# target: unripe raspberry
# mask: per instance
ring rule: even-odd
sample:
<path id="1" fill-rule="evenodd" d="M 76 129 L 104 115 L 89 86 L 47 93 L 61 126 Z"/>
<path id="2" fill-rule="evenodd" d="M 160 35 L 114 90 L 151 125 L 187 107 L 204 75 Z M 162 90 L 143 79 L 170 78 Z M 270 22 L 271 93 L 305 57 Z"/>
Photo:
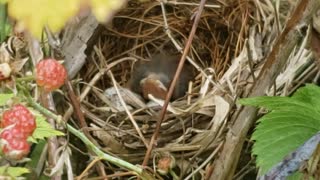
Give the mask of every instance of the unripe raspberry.
<path id="1" fill-rule="evenodd" d="M 57 89 L 63 85 L 65 80 L 67 76 L 67 74 L 66 70 L 63 65 L 60 64 L 60 63 L 53 59 L 45 59 L 41 61 L 36 65 L 36 81 L 39 86 L 43 87 L 45 91 L 49 92 L 53 90 Z"/>
<path id="2" fill-rule="evenodd" d="M 26 136 L 32 135 L 32 134 L 36 127 L 36 124 L 34 115 L 24 106 L 20 104 L 16 104 L 18 105 L 15 105 L 10 109 L 4 112 L 2 116 L 1 127 L 3 128 L 14 124 L 16 128 L 22 129 L 21 130 L 22 132 L 26 134 Z"/>
<path id="3" fill-rule="evenodd" d="M 174 157 L 172 155 L 168 154 L 166 155 L 165 155 L 159 159 L 157 166 L 157 170 L 160 174 L 164 175 L 168 174 L 168 172 L 176 166 Z"/>

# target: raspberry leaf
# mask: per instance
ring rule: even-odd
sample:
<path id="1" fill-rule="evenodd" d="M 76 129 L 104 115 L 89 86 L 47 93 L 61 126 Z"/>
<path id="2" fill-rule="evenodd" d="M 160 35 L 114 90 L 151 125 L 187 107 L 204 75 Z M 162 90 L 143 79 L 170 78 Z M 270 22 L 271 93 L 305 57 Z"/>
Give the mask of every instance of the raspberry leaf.
<path id="1" fill-rule="evenodd" d="M 14 94 L 12 93 L 8 94 L 0 94 L 0 106 L 3 106 L 7 104 L 8 100 L 10 100 L 13 96 L 14 98 Z"/>
<path id="2" fill-rule="evenodd" d="M 32 111 L 34 112 L 36 117 L 36 121 L 37 127 L 33 133 L 32 136 L 29 137 L 28 140 L 29 141 L 36 143 L 37 143 L 38 140 L 41 140 L 49 137 L 56 136 L 64 136 L 64 133 L 61 132 L 56 130 L 47 122 L 45 117 L 38 112 L 35 112 L 35 110 Z"/>
<path id="3" fill-rule="evenodd" d="M 22 176 L 22 175 L 30 172 L 27 168 L 17 167 L 11 167 L 3 166 L 1 167 L 0 168 L 0 175 L 6 175 L 10 176 L 14 178 L 17 177 Z"/>
<path id="4" fill-rule="evenodd" d="M 252 138 L 255 142 L 252 150 L 254 155 L 257 155 L 257 164 L 260 168 L 261 174 L 265 173 L 273 166 L 282 160 L 288 154 L 296 149 L 320 130 L 320 88 L 310 84 L 298 90 L 292 97 L 258 97 L 243 99 L 239 101 L 241 104 L 246 105 L 263 107 L 270 111 L 270 112 L 259 119 L 255 131 L 252 136 Z"/>

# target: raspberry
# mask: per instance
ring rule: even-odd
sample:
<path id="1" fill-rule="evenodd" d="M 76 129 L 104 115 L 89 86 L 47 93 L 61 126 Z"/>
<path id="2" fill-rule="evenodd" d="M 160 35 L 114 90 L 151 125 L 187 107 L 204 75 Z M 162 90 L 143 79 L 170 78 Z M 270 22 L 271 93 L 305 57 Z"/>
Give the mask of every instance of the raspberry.
<path id="1" fill-rule="evenodd" d="M 20 104 L 17 104 L 10 109 L 4 112 L 2 117 L 1 126 L 3 128 L 14 124 L 15 127 L 21 129 L 22 132 L 26 134 L 26 136 L 32 135 L 33 132 L 36 127 L 36 124 L 34 115 L 24 106 Z"/>
<path id="2" fill-rule="evenodd" d="M 64 84 L 65 78 L 66 80 L 67 74 L 65 67 L 59 63 L 54 59 L 47 59 L 40 61 L 36 66 L 36 81 L 39 86 L 43 87 L 46 92 L 49 92 L 53 90 L 57 89 Z"/>
<path id="3" fill-rule="evenodd" d="M 27 136 L 18 128 L 14 126 L 6 128 L 1 132 L 0 136 L 1 140 L 0 141 L 0 146 L 2 150 L 2 151 L 7 158 L 14 160 L 19 160 L 21 159 L 28 154 L 30 150 L 30 146 L 27 142 Z"/>
<path id="4" fill-rule="evenodd" d="M 27 141 L 28 136 L 32 134 L 36 127 L 35 117 L 26 107 L 20 104 L 16 104 L 10 109 L 4 112 L 2 116 L 1 127 L 4 128 L 0 134 L 0 147 L 3 153 L 8 159 L 15 160 L 19 160 L 28 154 L 30 150 L 30 146 Z"/>
<path id="5" fill-rule="evenodd" d="M 15 139 L 27 139 L 27 134 L 23 132 L 21 128 L 15 126 L 11 126 L 9 127 L 8 127 L 2 130 L 2 132 L 0 134 L 0 138 L 8 140 Z"/>

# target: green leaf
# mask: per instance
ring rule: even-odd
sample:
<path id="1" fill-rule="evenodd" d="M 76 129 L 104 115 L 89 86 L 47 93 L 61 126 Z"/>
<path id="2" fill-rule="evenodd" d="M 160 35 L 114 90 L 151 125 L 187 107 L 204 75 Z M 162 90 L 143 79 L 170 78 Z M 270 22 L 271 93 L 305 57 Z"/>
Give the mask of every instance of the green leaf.
<path id="1" fill-rule="evenodd" d="M 270 112 L 258 120 L 259 124 L 257 126 L 255 131 L 252 136 L 252 138 L 255 142 L 252 150 L 254 155 L 257 155 L 257 164 L 260 168 L 262 174 L 266 172 L 274 165 L 281 161 L 288 154 L 296 149 L 312 136 L 320 130 L 320 87 L 311 84 L 309 84 L 304 87 L 299 89 L 292 97 L 257 97 L 238 100 L 240 104 L 263 107 L 270 111 Z"/>
<path id="2" fill-rule="evenodd" d="M 37 126 L 35 130 L 32 135 L 32 137 L 29 137 L 28 140 L 29 141 L 36 143 L 37 141 L 38 140 L 42 140 L 49 137 L 56 136 L 64 136 L 64 133 L 63 133 L 52 128 L 52 126 L 47 122 L 45 117 L 38 112 L 34 110 L 32 110 L 36 117 L 36 122 Z"/>
<path id="3" fill-rule="evenodd" d="M 19 167 L 15 167 L 1 166 L 0 169 L 0 175 L 5 175 L 13 177 L 18 177 L 24 174 L 29 173 L 29 170 L 26 168 Z"/>
<path id="4" fill-rule="evenodd" d="M 3 106 L 7 104 L 8 100 L 10 100 L 13 96 L 14 98 L 14 94 L 10 93 L 11 94 L 0 94 L 0 106 Z"/>
<path id="5" fill-rule="evenodd" d="M 43 140 L 40 140 L 33 148 L 33 149 L 30 155 L 29 154 L 30 161 L 27 162 L 25 166 L 26 167 L 33 173 L 29 173 L 26 177 L 26 179 L 38 179 L 40 178 L 36 175 L 39 175 L 35 172 L 40 171 L 45 167 L 46 161 L 42 161 L 41 159 L 43 155 L 45 147 L 46 147 L 47 141 Z M 40 175 L 41 177 L 41 174 Z"/>

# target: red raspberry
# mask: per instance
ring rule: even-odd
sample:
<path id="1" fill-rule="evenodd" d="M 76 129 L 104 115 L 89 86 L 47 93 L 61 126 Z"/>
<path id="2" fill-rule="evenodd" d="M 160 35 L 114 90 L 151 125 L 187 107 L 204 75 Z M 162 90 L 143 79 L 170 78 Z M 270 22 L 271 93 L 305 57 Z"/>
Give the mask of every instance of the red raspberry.
<path id="1" fill-rule="evenodd" d="M 19 160 L 26 156 L 29 152 L 30 150 L 30 146 L 27 142 L 27 138 L 23 132 L 18 128 L 14 126 L 13 127 L 9 127 L 3 130 L 0 135 L 1 140 L 0 141 L 0 146 L 2 151 L 7 158 L 14 160 Z"/>
<path id="2" fill-rule="evenodd" d="M 39 86 L 43 87 L 45 91 L 49 92 L 53 90 L 57 89 L 64 84 L 64 82 L 67 76 L 67 74 L 66 70 L 63 65 L 62 65 L 54 59 L 47 59 L 40 61 L 36 66 L 36 81 Z"/>
<path id="3" fill-rule="evenodd" d="M 33 132 L 36 127 L 36 124 L 34 115 L 24 106 L 20 104 L 17 104 L 10 109 L 4 112 L 2 117 L 1 126 L 3 128 L 13 124 L 15 124 L 15 127 L 21 129 L 22 132 L 26 134 L 26 136 L 32 135 Z"/>
<path id="4" fill-rule="evenodd" d="M 15 126 L 11 126 L 9 127 L 8 127 L 2 130 L 2 132 L 0 134 L 0 138 L 8 140 L 15 139 L 27 139 L 27 134 L 22 131 L 22 129 Z"/>

